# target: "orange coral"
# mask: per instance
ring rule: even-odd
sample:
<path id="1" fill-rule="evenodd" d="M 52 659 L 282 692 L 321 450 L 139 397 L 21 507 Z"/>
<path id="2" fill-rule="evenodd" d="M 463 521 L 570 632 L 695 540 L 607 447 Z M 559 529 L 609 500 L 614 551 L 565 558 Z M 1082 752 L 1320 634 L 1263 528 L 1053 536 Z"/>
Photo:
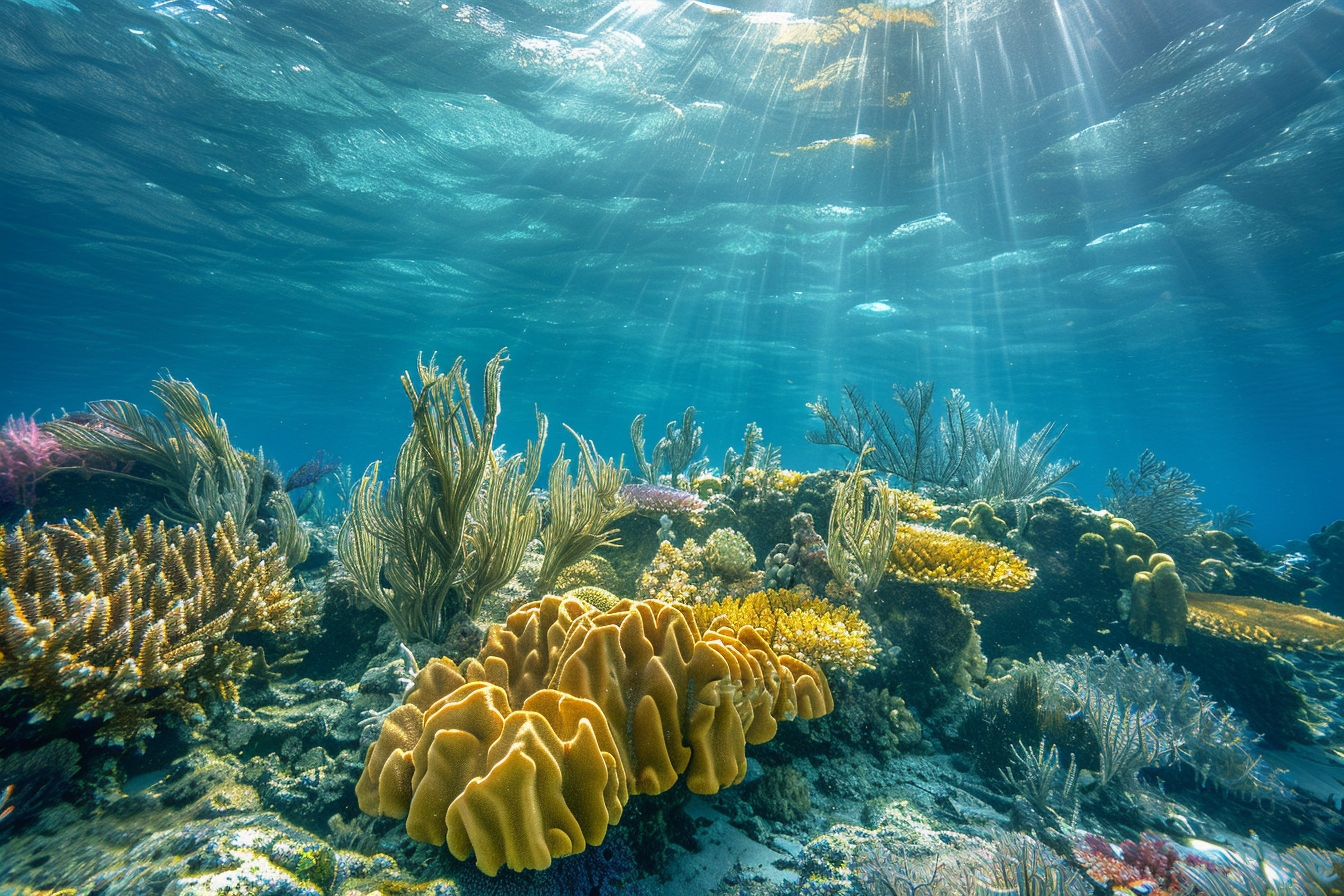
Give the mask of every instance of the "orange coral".
<path id="1" fill-rule="evenodd" d="M 480 654 L 460 667 L 449 660 L 434 660 L 420 671 L 404 705 L 388 715 L 377 742 L 370 747 L 356 793 L 363 812 L 405 818 L 409 836 L 445 846 L 461 860 L 474 852 L 480 869 L 493 876 L 505 863 L 514 870 L 548 867 L 552 859 L 602 843 L 607 826 L 618 822 L 630 794 L 663 792 L 684 773 L 690 791 L 707 794 L 742 780 L 746 771 L 745 744 L 769 741 L 781 720 L 822 716 L 834 707 L 824 674 L 793 657 L 778 655 L 752 626 L 700 631 L 689 607 L 657 601 L 623 601 L 605 613 L 577 600 L 550 596 L 514 611 L 503 624 L 492 626 Z"/>

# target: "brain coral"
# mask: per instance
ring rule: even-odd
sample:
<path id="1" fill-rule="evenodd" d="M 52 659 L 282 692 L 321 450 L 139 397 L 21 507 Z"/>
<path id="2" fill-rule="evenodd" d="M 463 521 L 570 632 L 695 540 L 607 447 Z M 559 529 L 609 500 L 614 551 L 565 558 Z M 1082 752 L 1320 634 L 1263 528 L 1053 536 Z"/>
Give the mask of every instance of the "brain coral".
<path id="1" fill-rule="evenodd" d="M 794 658 L 775 654 L 753 627 L 700 631 L 688 607 L 656 601 L 623 601 L 606 613 L 574 599 L 550 596 L 517 609 L 503 624 L 492 626 L 480 654 L 459 667 L 449 660 L 433 660 L 421 670 L 404 704 L 387 717 L 377 742 L 370 747 L 356 791 L 361 811 L 406 819 L 406 832 L 415 839 L 449 848 L 460 860 L 475 852 L 478 868 L 492 876 L 505 864 L 514 870 L 547 868 L 553 859 L 602 843 L 607 826 L 618 822 L 630 794 L 663 792 L 684 773 L 690 791 L 707 795 L 744 779 L 745 744 L 769 741 L 781 719 L 819 717 L 833 707 L 825 675 Z"/>

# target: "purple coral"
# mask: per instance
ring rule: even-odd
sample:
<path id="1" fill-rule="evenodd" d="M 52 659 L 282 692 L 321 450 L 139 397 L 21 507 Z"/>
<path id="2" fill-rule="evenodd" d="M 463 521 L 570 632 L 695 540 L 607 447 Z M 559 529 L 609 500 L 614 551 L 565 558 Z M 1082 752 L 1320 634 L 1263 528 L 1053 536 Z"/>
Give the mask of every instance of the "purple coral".
<path id="1" fill-rule="evenodd" d="M 11 416 L 0 432 L 0 504 L 18 503 L 30 508 L 35 498 L 36 484 L 43 475 L 70 457 L 57 440 L 41 429 L 35 421 L 21 415 L 17 419 Z"/>
<path id="2" fill-rule="evenodd" d="M 636 513 L 651 515 L 690 513 L 705 510 L 707 503 L 694 493 L 671 487 L 646 483 L 632 483 L 622 486 L 619 492 L 620 498 L 634 507 Z"/>
<path id="3" fill-rule="evenodd" d="M 328 462 L 323 449 L 318 449 L 313 457 L 288 474 L 284 487 L 286 492 L 315 486 L 322 480 L 340 469 L 340 457 Z"/>

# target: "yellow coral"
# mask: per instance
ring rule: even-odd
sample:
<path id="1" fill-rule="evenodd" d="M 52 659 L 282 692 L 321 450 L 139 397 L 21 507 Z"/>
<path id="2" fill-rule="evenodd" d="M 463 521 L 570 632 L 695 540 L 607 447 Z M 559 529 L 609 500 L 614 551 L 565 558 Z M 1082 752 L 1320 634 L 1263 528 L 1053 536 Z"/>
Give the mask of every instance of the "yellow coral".
<path id="1" fill-rule="evenodd" d="M 649 599 L 688 604 L 717 597 L 717 588 L 710 582 L 704 562 L 704 549 L 693 539 L 687 539 L 679 549 L 668 542 L 662 543 L 650 565 L 641 575 L 637 588 L 637 596 L 641 599 Z"/>
<path id="2" fill-rule="evenodd" d="M 896 498 L 897 509 L 901 518 L 918 521 L 931 521 L 938 520 L 940 516 L 935 502 L 914 491 L 898 489 L 894 490 Z"/>
<path id="3" fill-rule="evenodd" d="M 865 668 L 872 668 L 876 645 L 869 626 L 854 609 L 825 600 L 780 589 L 753 592 L 741 598 L 730 598 L 693 606 L 696 622 L 703 629 L 716 629 L 726 624 L 736 630 L 748 625 L 767 635 L 772 650 L 795 656 L 812 666 L 836 666 L 851 674 Z"/>
<path id="4" fill-rule="evenodd" d="M 621 600 L 618 596 L 610 591 L 600 587 L 589 585 L 583 585 L 569 590 L 564 593 L 564 598 L 579 600 L 604 611 L 612 608 Z"/>
<path id="5" fill-rule="evenodd" d="M 1262 644 L 1284 649 L 1344 651 L 1344 619 L 1309 607 L 1251 597 L 1187 592 L 1188 624 L 1192 627 L 1216 636 L 1245 642 Z"/>
<path id="6" fill-rule="evenodd" d="M 189 719 L 203 715 L 196 702 L 204 685 L 231 699 L 237 694 L 233 682 L 250 664 L 251 652 L 231 639 L 234 633 L 248 631 L 287 633 L 299 630 L 309 612 L 276 545 L 260 551 L 253 536 L 241 538 L 228 514 L 208 539 L 199 526 L 185 530 L 144 519 L 134 531 L 127 530 L 115 509 L 102 524 L 91 511 L 82 522 L 34 527 L 31 517 L 10 530 L 0 525 L 0 678 L 6 687 L 24 687 L 38 702 L 32 714 L 33 721 L 52 719 L 69 702 L 78 703 L 77 716 L 100 721 L 99 740 L 122 745 L 153 733 L 153 716 L 169 710 Z"/>
<path id="7" fill-rule="evenodd" d="M 788 494 L 794 493 L 808 475 L 798 471 L 778 469 L 766 470 L 751 467 L 743 475 L 743 484 L 762 490 L 776 491 Z"/>
<path id="8" fill-rule="evenodd" d="M 997 591 L 1017 591 L 1030 586 L 1036 572 L 1011 550 L 991 542 L 983 542 L 953 533 L 921 526 L 904 524 L 899 527 L 897 539 L 890 556 L 888 573 L 909 581 Z"/>
<path id="9" fill-rule="evenodd" d="M 783 719 L 819 717 L 834 708 L 824 674 L 793 657 L 777 655 L 753 627 L 700 632 L 688 607 L 656 601 L 623 601 L 607 613 L 575 600 L 551 596 L 524 606 L 490 629 L 480 655 L 459 667 L 450 660 L 433 660 L 421 669 L 404 705 L 390 713 L 370 750 L 356 792 L 361 811 L 406 819 L 406 832 L 415 839 L 448 847 L 461 860 L 475 852 L 478 868 L 492 876 L 505 864 L 514 870 L 547 868 L 554 859 L 602 843 L 607 827 L 619 821 L 630 794 L 664 792 L 684 773 L 689 790 L 706 795 L 742 780 L 746 771 L 745 744 L 769 741 Z"/>
<path id="10" fill-rule="evenodd" d="M 730 581 L 742 579 L 750 573 L 756 561 L 754 551 L 746 537 L 732 528 L 721 528 L 714 531 L 706 540 L 703 553 L 703 558 L 710 571 Z"/>

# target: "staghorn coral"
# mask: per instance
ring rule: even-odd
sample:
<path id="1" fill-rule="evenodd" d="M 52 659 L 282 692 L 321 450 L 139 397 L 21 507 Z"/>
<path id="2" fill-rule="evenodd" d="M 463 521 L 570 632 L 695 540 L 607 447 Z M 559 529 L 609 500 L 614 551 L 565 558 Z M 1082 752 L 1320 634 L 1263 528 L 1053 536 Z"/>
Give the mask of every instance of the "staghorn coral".
<path id="1" fill-rule="evenodd" d="M 1036 572 L 1011 550 L 998 545 L 927 527 L 901 524 L 886 570 L 898 578 L 919 583 L 947 585 L 997 591 L 1017 591 L 1030 586 Z"/>
<path id="2" fill-rule="evenodd" d="M 1256 597 L 1186 592 L 1189 611 L 1188 623 L 1192 627 L 1221 638 L 1285 649 L 1344 651 L 1344 619 L 1310 607 L 1267 600 Z"/>
<path id="3" fill-rule="evenodd" d="M 751 572 L 756 560 L 754 552 L 749 542 L 742 534 L 731 528 L 722 528 L 714 531 L 705 541 L 703 559 L 711 572 L 729 581 L 734 581 L 744 578 Z"/>
<path id="4" fill-rule="evenodd" d="M 607 613 L 575 600 L 550 596 L 516 610 L 503 624 L 492 626 L 480 654 L 460 667 L 449 660 L 434 660 L 421 669 L 403 705 L 387 716 L 377 742 L 370 746 L 356 792 L 362 812 L 406 819 L 406 832 L 417 840 L 447 847 L 460 860 L 475 852 L 478 868 L 492 877 L 505 863 L 514 870 L 547 868 L 553 859 L 602 843 L 608 825 L 618 823 L 630 794 L 665 792 L 683 773 L 690 791 L 707 795 L 742 780 L 746 773 L 745 744 L 769 741 L 781 720 L 822 716 L 833 707 L 824 675 L 793 657 L 777 655 L 754 628 L 699 630 L 689 607 L 657 601 L 623 601 Z"/>
<path id="5" fill-rule="evenodd" d="M 306 607 L 276 546 L 260 551 L 253 536 L 241 538 L 228 514 L 208 539 L 200 527 L 171 529 L 146 517 L 133 532 L 127 529 L 115 509 L 101 524 L 91 512 L 82 522 L 35 527 L 30 519 L 11 529 L 0 527 L 0 583 L 0 675 L 6 687 L 24 688 L 37 702 L 30 721 L 50 721 L 72 703 L 77 717 L 99 721 L 98 740 L 116 744 L 132 743 L 153 733 L 155 716 L 171 710 L 189 720 L 203 715 L 198 702 L 211 693 L 230 699 L 236 697 L 235 679 L 248 667 L 252 653 L 231 639 L 241 631 L 295 632 L 305 624 Z"/>
<path id="6" fill-rule="evenodd" d="M 852 608 L 787 590 L 774 589 L 752 593 L 740 598 L 731 598 L 694 605 L 693 610 L 697 622 L 702 628 L 711 629 L 727 624 L 735 629 L 749 625 L 766 636 L 772 650 L 794 656 L 814 667 L 835 666 L 851 674 L 872 666 L 877 647 L 869 627 Z"/>

